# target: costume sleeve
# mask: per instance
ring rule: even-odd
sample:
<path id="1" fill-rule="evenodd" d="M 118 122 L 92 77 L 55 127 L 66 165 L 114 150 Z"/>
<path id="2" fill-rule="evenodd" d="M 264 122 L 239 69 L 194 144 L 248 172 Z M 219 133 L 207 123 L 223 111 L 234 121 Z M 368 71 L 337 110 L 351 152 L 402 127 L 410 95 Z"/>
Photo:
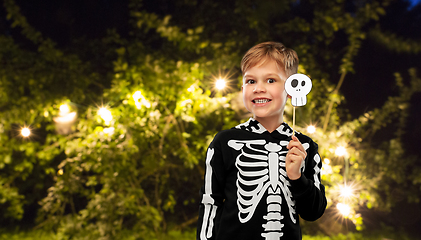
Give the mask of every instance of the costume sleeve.
<path id="1" fill-rule="evenodd" d="M 325 195 L 325 187 L 320 183 L 321 177 L 321 172 L 322 164 L 321 159 L 318 153 L 318 148 L 317 144 L 310 140 L 309 147 L 307 150 L 307 157 L 305 160 L 305 166 L 304 171 L 299 179 L 290 181 L 292 190 L 292 194 L 296 202 L 296 206 L 297 212 L 303 219 L 308 221 L 312 221 L 316 220 L 322 216 L 326 208 L 327 202 Z"/>
<path id="2" fill-rule="evenodd" d="M 224 200 L 224 184 L 225 180 L 224 167 L 222 156 L 222 154 L 215 137 L 214 141 L 210 145 L 207 151 L 204 181 L 204 185 L 200 190 L 200 195 L 201 197 L 199 209 L 199 215 L 197 227 L 197 233 L 196 240 L 208 240 L 215 239 L 216 229 L 218 228 L 218 224 L 217 224 Z"/>

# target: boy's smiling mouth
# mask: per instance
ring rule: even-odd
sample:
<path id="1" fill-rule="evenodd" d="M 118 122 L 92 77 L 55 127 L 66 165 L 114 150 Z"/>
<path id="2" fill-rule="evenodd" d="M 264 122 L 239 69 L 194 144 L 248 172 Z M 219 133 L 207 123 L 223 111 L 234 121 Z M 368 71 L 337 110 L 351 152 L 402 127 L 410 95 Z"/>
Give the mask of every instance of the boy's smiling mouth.
<path id="1" fill-rule="evenodd" d="M 263 104 L 271 101 L 271 99 L 263 98 L 255 98 L 257 99 L 253 99 L 252 102 L 258 104 Z"/>

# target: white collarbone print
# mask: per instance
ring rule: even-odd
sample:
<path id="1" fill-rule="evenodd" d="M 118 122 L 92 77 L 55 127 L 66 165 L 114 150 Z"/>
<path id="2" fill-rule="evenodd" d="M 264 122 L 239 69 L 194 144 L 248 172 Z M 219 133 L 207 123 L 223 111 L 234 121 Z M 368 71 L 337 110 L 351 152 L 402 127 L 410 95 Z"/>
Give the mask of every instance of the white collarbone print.
<path id="1" fill-rule="evenodd" d="M 228 146 L 236 150 L 242 152 L 236 157 L 235 164 L 238 170 L 237 181 L 237 204 L 239 211 L 238 217 L 241 223 L 249 221 L 266 191 L 268 191 L 267 201 L 267 214 L 263 218 L 268 222 L 262 226 L 263 230 L 261 236 L 266 240 L 278 240 L 283 234 L 282 229 L 284 225 L 281 221 L 285 216 L 281 215 L 282 195 L 287 204 L 288 208 L 289 217 L 294 224 L 296 223 L 295 214 L 295 202 L 293 201 L 291 192 L 289 188 L 290 184 L 287 179 L 287 174 L 285 168 L 285 158 L 288 151 L 286 147 L 289 141 L 281 141 L 277 143 L 268 142 L 263 140 L 232 140 L 228 141 Z M 309 144 L 305 143 L 303 148 L 308 149 Z"/>

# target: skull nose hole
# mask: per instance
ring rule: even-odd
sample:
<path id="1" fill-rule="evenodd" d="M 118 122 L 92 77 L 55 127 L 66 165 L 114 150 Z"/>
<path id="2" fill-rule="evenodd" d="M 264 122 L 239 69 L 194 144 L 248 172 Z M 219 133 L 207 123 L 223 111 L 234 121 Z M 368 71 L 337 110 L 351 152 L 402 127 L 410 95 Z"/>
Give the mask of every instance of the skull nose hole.
<path id="1" fill-rule="evenodd" d="M 298 84 L 298 80 L 297 79 L 293 79 L 291 82 L 291 85 L 294 89 Z"/>
<path id="2" fill-rule="evenodd" d="M 302 81 L 301 84 L 303 86 L 305 86 L 305 81 Z"/>

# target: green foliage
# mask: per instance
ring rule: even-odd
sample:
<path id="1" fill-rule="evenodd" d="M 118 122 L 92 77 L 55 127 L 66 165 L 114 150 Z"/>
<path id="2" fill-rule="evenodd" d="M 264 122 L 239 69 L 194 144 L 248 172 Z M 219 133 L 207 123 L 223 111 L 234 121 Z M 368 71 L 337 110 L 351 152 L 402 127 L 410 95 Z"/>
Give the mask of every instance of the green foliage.
<path id="1" fill-rule="evenodd" d="M 387 48 L 391 51 L 401 53 L 419 54 L 421 51 L 421 45 L 419 40 L 416 40 L 400 37 L 393 33 L 389 32 L 384 32 L 377 28 L 374 28 L 368 33 L 371 38 L 386 48 Z"/>
<path id="2" fill-rule="evenodd" d="M 414 238 L 412 238 L 403 233 L 396 232 L 382 231 L 384 232 L 372 234 L 354 233 L 341 234 L 329 236 L 323 236 L 319 235 L 313 236 L 307 235 L 303 235 L 303 240 L 371 240 L 394 239 L 410 240 Z M 15 230 L 16 231 L 4 230 L 0 235 L 0 240 L 31 240 L 35 239 L 40 240 L 49 240 L 53 239 L 60 240 L 68 239 L 63 236 L 62 233 L 53 233 L 42 230 L 21 231 Z M 194 239 L 196 234 L 194 229 L 189 229 L 185 231 L 180 231 L 176 230 L 170 231 L 162 237 L 162 239 L 175 240 L 189 240 Z M 136 233 L 131 231 L 125 231 L 119 239 L 122 240 L 134 240 L 139 239 Z M 79 238 L 73 238 L 76 240 L 82 240 L 87 238 L 81 237 Z M 154 240 L 157 238 L 147 238 L 150 240 Z"/>
<path id="3" fill-rule="evenodd" d="M 12 218 L 21 219 L 23 214 L 23 208 L 22 208 L 24 196 L 19 194 L 17 188 L 7 186 L 4 183 L 4 179 L 1 179 L 3 182 L 0 182 L 0 204 L 5 207 L 1 210 L 3 218 Z"/>
<path id="4" fill-rule="evenodd" d="M 391 236 L 395 236 L 395 235 L 395 234 L 382 233 L 374 236 L 362 234 L 363 233 L 349 233 L 347 234 L 340 234 L 333 236 L 308 236 L 304 235 L 302 240 L 377 240 L 390 239 L 384 237 L 385 235 L 389 237 Z M 410 240 L 411 238 L 402 234 L 398 234 L 400 235 L 396 235 L 399 238 L 397 239 L 401 239 Z"/>
<path id="5" fill-rule="evenodd" d="M 358 161 L 358 170 L 365 176 L 367 183 L 365 185 L 367 190 L 373 194 L 380 194 L 374 198 L 376 202 L 369 201 L 370 205 L 382 206 L 388 208 L 392 206 L 396 201 L 396 196 L 402 196 L 404 189 L 408 191 L 405 195 L 409 201 L 418 201 L 418 190 L 419 186 L 415 185 L 418 178 L 418 169 L 413 167 L 416 166 L 417 157 L 407 154 L 402 141 L 406 126 L 407 119 L 410 113 L 409 112 L 410 101 L 413 95 L 421 91 L 421 79 L 417 77 L 416 69 L 409 69 L 410 80 L 408 84 L 404 84 L 400 74 L 396 74 L 396 84 L 399 90 L 399 96 L 394 96 L 389 98 L 380 109 L 376 109 L 361 116 L 357 124 L 359 133 L 357 140 L 354 144 L 360 141 L 359 157 L 368 161 Z M 373 140 L 382 130 L 389 132 L 391 136 L 387 141 L 383 141 L 373 149 Z"/>

